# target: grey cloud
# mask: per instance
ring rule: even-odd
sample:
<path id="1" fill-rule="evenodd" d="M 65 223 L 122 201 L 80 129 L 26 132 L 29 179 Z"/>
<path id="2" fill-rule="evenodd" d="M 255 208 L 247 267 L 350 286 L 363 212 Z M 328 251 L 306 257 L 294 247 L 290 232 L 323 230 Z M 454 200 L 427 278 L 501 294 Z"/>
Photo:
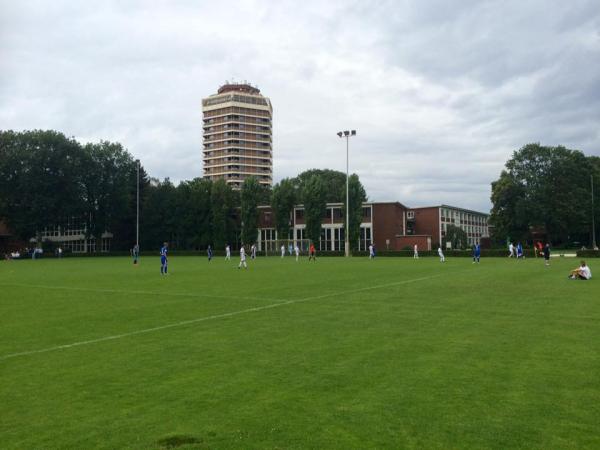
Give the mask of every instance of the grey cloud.
<path id="1" fill-rule="evenodd" d="M 3 129 L 54 128 L 83 140 L 118 140 L 142 161 L 152 175 L 179 180 L 201 176 L 201 100 L 230 77 L 256 83 L 274 104 L 274 167 L 276 180 L 316 166 L 345 170 L 345 146 L 335 134 L 339 129 L 358 128 L 358 136 L 351 141 L 350 170 L 359 174 L 372 200 L 397 200 L 410 205 L 449 203 L 481 210 L 489 209 L 490 184 L 512 152 L 530 141 L 581 149 L 588 154 L 599 154 L 600 84 L 600 15 L 596 2 L 580 0 L 563 4 L 534 1 L 379 1 L 283 2 L 243 1 L 223 3 L 203 1 L 145 2 L 0 2 L 0 125 Z"/>

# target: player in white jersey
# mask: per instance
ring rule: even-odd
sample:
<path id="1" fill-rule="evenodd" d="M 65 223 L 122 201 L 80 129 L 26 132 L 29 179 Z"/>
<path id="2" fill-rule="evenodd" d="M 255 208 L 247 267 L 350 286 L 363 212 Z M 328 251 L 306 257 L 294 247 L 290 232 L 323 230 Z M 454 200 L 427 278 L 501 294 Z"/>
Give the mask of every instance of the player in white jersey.
<path id="1" fill-rule="evenodd" d="M 281 258 L 284 258 L 285 256 L 285 246 L 283 245 L 281 245 Z"/>
<path id="2" fill-rule="evenodd" d="M 374 249 L 372 244 L 370 244 L 368 248 L 369 250 L 369 259 L 374 259 L 375 255 L 374 253 Z"/>
<path id="3" fill-rule="evenodd" d="M 225 260 L 228 261 L 231 259 L 231 250 L 229 245 L 227 245 L 225 251 L 226 249 L 226 253 Z"/>
<path id="4" fill-rule="evenodd" d="M 508 257 L 511 258 L 511 257 L 515 257 L 515 248 L 512 242 L 510 242 L 509 245 L 509 253 Z"/>
<path id="5" fill-rule="evenodd" d="M 440 262 L 445 262 L 445 257 L 442 250 L 441 246 L 439 247 L 438 248 L 438 254 L 440 258 Z"/>
<path id="6" fill-rule="evenodd" d="M 240 269 L 242 265 L 247 269 L 246 256 L 245 249 L 243 245 L 240 248 L 240 262 L 238 266 L 238 269 Z"/>
<path id="7" fill-rule="evenodd" d="M 416 243 L 414 246 L 414 252 L 413 257 L 414 259 L 418 259 L 419 258 L 418 251 L 418 247 Z"/>
<path id="8" fill-rule="evenodd" d="M 294 251 L 296 259 L 297 262 L 299 259 L 300 250 L 298 245 L 296 244 L 294 247 Z"/>

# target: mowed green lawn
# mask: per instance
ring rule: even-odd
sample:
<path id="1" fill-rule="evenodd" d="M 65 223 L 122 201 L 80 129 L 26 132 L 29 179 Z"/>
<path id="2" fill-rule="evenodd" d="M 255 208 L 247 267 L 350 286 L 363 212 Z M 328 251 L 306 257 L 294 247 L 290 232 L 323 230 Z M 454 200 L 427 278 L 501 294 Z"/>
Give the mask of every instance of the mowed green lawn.
<path id="1" fill-rule="evenodd" d="M 159 276 L 159 258 L 144 258 L 137 268 L 126 257 L 0 262 L 0 448 L 226 448 L 412 448 L 579 449 L 600 447 L 600 286 L 597 280 L 576 283 L 565 276 L 576 260 L 554 259 L 548 269 L 541 260 L 514 261 L 507 258 L 489 258 L 474 266 L 469 259 L 454 258 L 441 265 L 437 258 L 320 259 L 315 263 L 272 257 L 249 261 L 249 270 L 237 270 L 237 261 L 171 256 L 169 277 Z M 600 263 L 591 267 L 600 277 Z"/>

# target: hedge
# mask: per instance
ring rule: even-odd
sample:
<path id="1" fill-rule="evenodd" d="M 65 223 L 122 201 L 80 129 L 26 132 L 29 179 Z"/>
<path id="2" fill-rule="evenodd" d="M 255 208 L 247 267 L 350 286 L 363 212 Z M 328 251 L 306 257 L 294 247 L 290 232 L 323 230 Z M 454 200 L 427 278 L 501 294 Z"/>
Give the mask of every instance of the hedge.
<path id="1" fill-rule="evenodd" d="M 584 258 L 600 258 L 600 250 L 593 250 L 589 249 L 591 250 L 581 250 L 577 251 L 577 257 Z"/>

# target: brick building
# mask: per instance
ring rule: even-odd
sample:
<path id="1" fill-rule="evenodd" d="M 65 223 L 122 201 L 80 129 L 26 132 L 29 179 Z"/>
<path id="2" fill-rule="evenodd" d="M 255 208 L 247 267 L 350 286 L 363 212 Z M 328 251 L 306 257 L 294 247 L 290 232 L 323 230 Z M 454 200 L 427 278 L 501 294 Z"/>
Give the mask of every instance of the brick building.
<path id="1" fill-rule="evenodd" d="M 407 234 L 412 235 L 428 235 L 432 237 L 434 243 L 441 243 L 445 236 L 449 225 L 453 225 L 463 230 L 467 235 L 469 245 L 481 243 L 481 238 L 489 238 L 489 227 L 488 223 L 489 215 L 483 213 L 462 208 L 445 205 L 438 206 L 413 208 L 407 211 Z"/>
<path id="2" fill-rule="evenodd" d="M 420 249 L 427 250 L 442 242 L 448 224 L 453 223 L 466 231 L 470 244 L 480 242 L 480 238 L 488 236 L 487 215 L 473 211 L 443 205 L 438 207 L 410 208 L 399 202 L 367 202 L 362 205 L 363 217 L 360 227 L 359 250 L 366 250 L 371 242 L 380 250 L 400 250 L 417 245 Z M 343 211 L 343 203 L 328 203 L 322 221 L 321 239 L 318 246 L 321 251 L 343 251 L 345 235 Z M 262 251 L 275 252 L 280 244 L 270 206 L 260 206 L 257 248 Z M 304 205 L 297 205 L 290 214 L 290 233 L 280 240 L 298 243 L 305 248 L 308 243 L 305 234 Z"/>

